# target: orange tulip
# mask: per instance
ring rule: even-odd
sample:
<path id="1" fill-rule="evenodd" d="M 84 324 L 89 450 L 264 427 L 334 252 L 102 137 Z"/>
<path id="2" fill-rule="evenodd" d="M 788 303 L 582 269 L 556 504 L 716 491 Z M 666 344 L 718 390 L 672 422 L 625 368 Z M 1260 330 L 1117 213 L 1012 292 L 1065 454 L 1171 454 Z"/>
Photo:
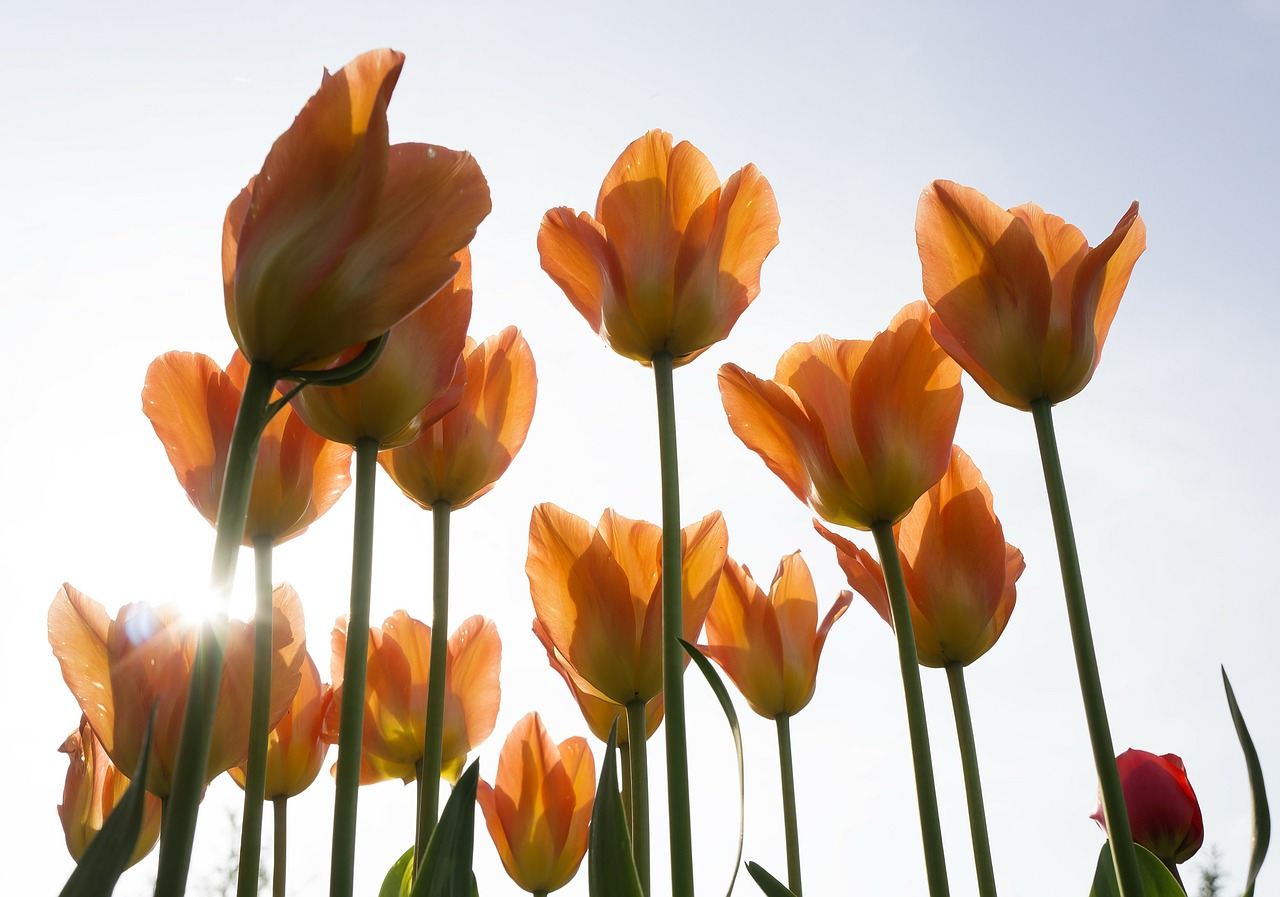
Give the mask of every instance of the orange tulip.
<path id="1" fill-rule="evenodd" d="M 716 596 L 707 619 L 707 644 L 700 647 L 726 671 L 755 712 L 769 719 L 796 714 L 809 703 L 815 691 L 818 662 L 830 628 L 844 613 L 852 601 L 852 593 L 843 590 L 819 626 L 816 591 L 810 571 L 798 551 L 782 559 L 767 594 L 754 582 L 748 569 L 727 557 Z"/>
<path id="2" fill-rule="evenodd" d="M 606 509 L 597 528 L 549 502 L 534 507 L 530 528 L 529 554 L 526 565 L 535 612 L 547 636 L 568 667 L 601 696 L 620 705 L 636 700 L 648 701 L 662 692 L 661 527 L 646 522 L 628 519 Z M 722 514 L 714 512 L 682 530 L 683 637 L 696 641 L 714 596 L 727 548 L 727 533 Z"/>
<path id="3" fill-rule="evenodd" d="M 616 744 L 620 747 L 629 744 L 629 735 L 626 708 L 602 696 L 575 672 L 555 648 L 540 621 L 534 619 L 532 630 L 547 652 L 549 665 L 561 676 L 578 706 L 593 735 L 603 742 L 607 742 L 616 723 Z M 663 695 L 659 694 L 646 702 L 646 740 L 652 737 L 663 717 L 664 709 Z"/>
<path id="4" fill-rule="evenodd" d="M 424 427 L 416 439 L 407 445 L 379 455 L 379 462 L 405 494 L 426 509 L 443 500 L 457 511 L 490 491 L 523 445 L 533 415 L 537 381 L 533 355 L 517 328 L 510 327 L 478 344 L 468 336 L 464 350 L 465 388 L 459 404 L 430 426 Z"/>
<path id="5" fill-rule="evenodd" d="M 761 264 L 777 243 L 779 218 L 771 186 L 754 165 L 747 165 L 721 184 L 710 161 L 687 141 L 672 147 L 672 135 L 654 129 L 628 146 L 609 171 L 600 190 L 595 217 L 562 206 L 545 213 L 537 239 L 542 267 L 608 345 L 623 356 L 648 364 L 657 353 L 671 353 L 675 367 L 686 363 L 728 335 L 735 322 L 759 293 Z"/>
<path id="6" fill-rule="evenodd" d="M 370 628 L 360 784 L 367 784 L 397 778 L 407 782 L 414 780 L 424 753 L 427 694 L 429 681 L 430 627 L 399 610 L 386 619 L 381 628 Z M 499 708 L 501 644 L 494 622 L 477 615 L 466 619 L 448 639 L 441 776 L 454 782 L 464 767 L 467 754 L 492 733 Z M 333 633 L 332 673 L 335 691 L 325 724 L 328 740 L 336 744 L 341 706 L 342 679 L 347 643 L 346 620 L 339 619 Z"/>
<path id="7" fill-rule="evenodd" d="M 151 607 L 141 603 L 126 605 L 112 622 L 101 605 L 69 585 L 64 585 L 53 601 L 48 614 L 49 641 L 61 665 L 63 676 L 113 763 L 121 769 L 135 770 L 153 704 L 156 712 L 147 789 L 160 797 L 167 796 L 176 761 L 199 627 L 184 621 L 174 606 Z M 227 636 L 221 686 L 215 710 L 213 733 L 205 781 L 247 759 L 253 659 L 253 625 L 232 620 Z M 305 649 L 302 610 L 295 590 L 284 584 L 274 590 L 271 711 L 272 727 L 284 715 L 298 688 Z"/>
<path id="8" fill-rule="evenodd" d="M 501 751 L 494 787 L 483 780 L 478 783 L 477 799 L 484 814 L 489 831 L 506 871 L 519 887 L 531 893 L 547 893 L 563 887 L 575 876 L 588 847 L 588 831 L 595 794 L 595 764 L 586 739 L 574 736 L 557 745 L 549 735 L 536 711 L 523 716 L 512 730 Z"/>
<path id="9" fill-rule="evenodd" d="M 206 355 L 169 351 L 150 364 L 142 391 L 143 409 L 165 447 L 171 464 L 194 507 L 215 527 L 231 436 L 248 371 L 243 355 L 236 352 L 225 373 Z M 271 419 L 260 439 L 243 543 L 250 546 L 260 536 L 279 544 L 301 533 L 336 502 L 349 484 L 350 449 L 313 433 L 287 405 Z"/>
<path id="10" fill-rule="evenodd" d="M 462 359 L 472 304 L 470 253 L 465 249 L 457 253 L 458 273 L 434 298 L 391 329 L 383 351 L 369 371 L 349 385 L 337 387 L 314 386 L 302 389 L 291 403 L 309 427 L 331 440 L 350 445 L 369 438 L 385 449 L 410 443 L 424 426 L 430 426 L 462 399 L 465 370 Z"/>
<path id="11" fill-rule="evenodd" d="M 994 512 L 991 493 L 979 470 L 959 447 L 953 447 L 951 464 L 942 480 L 929 490 L 893 531 L 906 585 L 919 662 L 928 667 L 943 667 L 954 661 L 967 666 L 990 649 L 1006 627 L 1016 600 L 1016 582 L 1025 568 L 1022 552 L 1004 541 L 1003 529 Z M 882 568 L 869 554 L 814 521 L 818 531 L 836 547 L 839 562 L 853 588 L 861 593 L 891 627 L 892 619 Z"/>
<path id="12" fill-rule="evenodd" d="M 87 717 L 82 715 L 80 727 L 68 737 L 58 750 L 69 756 L 69 766 L 65 781 L 63 803 L 57 808 L 72 859 L 79 861 L 88 846 L 97 835 L 129 786 L 130 780 L 113 764 L 93 732 Z M 153 795 L 145 793 L 142 825 L 135 848 L 128 860 L 127 866 L 134 865 L 151 851 L 159 838 L 161 802 Z"/>
<path id="13" fill-rule="evenodd" d="M 299 688 L 289 708 L 269 734 L 266 758 L 264 800 L 271 800 L 277 797 L 294 797 L 309 787 L 319 773 L 330 744 L 325 738 L 324 725 L 333 693 L 332 686 L 322 683 L 318 669 L 310 656 L 305 655 Z M 230 776 L 241 788 L 245 787 L 247 767 L 242 765 L 229 770 Z"/>
<path id="14" fill-rule="evenodd" d="M 450 256 L 468 244 L 491 207 L 487 183 L 471 154 L 423 144 L 389 144 L 386 109 L 405 57 L 396 51 L 378 50 L 362 54 L 334 75 L 326 72 L 319 89 L 272 148 L 258 174 L 230 205 L 224 222 L 222 259 L 227 319 L 238 345 L 250 361 L 280 372 L 320 361 L 379 336 L 423 304 L 455 274 L 459 264 Z"/>
<path id="15" fill-rule="evenodd" d="M 916 230 L 925 293 L 935 312 L 930 322 L 936 339 L 995 401 L 1028 411 L 1037 398 L 1055 404 L 1075 395 L 1087 385 L 1099 363 L 1102 347 L 1135 263 L 1145 248 L 1145 228 L 1135 201 L 1108 238 L 1092 249 L 1079 229 L 1031 204 L 1004 210 L 976 190 L 946 181 L 935 181 L 922 193 L 917 212 Z"/>
<path id="16" fill-rule="evenodd" d="M 719 380 L 723 403 L 733 432 L 802 500 L 827 521 L 866 530 L 878 522 L 896 522 L 944 474 L 961 404 L 960 369 L 933 340 L 927 328 L 928 306 L 922 301 L 904 307 L 885 330 L 870 341 L 833 339 L 826 335 L 792 346 L 779 360 L 774 380 L 763 380 L 733 364 L 721 366 Z"/>

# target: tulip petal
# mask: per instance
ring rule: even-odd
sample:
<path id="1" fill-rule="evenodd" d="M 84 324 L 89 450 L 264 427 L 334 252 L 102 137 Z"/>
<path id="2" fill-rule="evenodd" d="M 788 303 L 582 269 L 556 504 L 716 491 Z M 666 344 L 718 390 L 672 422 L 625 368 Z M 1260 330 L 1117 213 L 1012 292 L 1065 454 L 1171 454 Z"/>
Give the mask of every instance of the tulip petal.
<path id="1" fill-rule="evenodd" d="M 604 335 L 602 320 L 603 297 L 621 286 L 621 275 L 611 248 L 606 240 L 603 228 L 587 213 L 576 216 L 570 208 L 562 207 L 547 211 L 540 226 L 537 243 L 542 268 L 564 292 L 571 303 L 595 331 Z"/>
<path id="2" fill-rule="evenodd" d="M 55 597 L 48 614 L 48 635 L 50 644 L 62 670 L 63 677 L 103 746 L 110 753 L 114 744 L 114 708 L 107 648 L 107 636 L 111 622 L 103 607 L 69 584 L 64 584 Z"/>

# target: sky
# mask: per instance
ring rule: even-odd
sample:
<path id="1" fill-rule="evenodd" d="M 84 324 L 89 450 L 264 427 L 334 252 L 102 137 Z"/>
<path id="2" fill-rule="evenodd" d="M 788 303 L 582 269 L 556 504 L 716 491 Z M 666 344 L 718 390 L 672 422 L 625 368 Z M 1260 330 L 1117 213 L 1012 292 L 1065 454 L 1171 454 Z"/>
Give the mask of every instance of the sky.
<path id="1" fill-rule="evenodd" d="M 72 870 L 56 815 L 67 763 L 55 750 L 79 719 L 46 640 L 46 609 L 65 580 L 106 606 L 188 598 L 204 588 L 214 533 L 186 501 L 138 399 L 147 364 L 169 349 L 204 352 L 225 363 L 234 347 L 222 309 L 219 250 L 223 212 L 329 69 L 379 45 L 408 54 L 389 112 L 391 138 L 471 150 L 489 179 L 494 209 L 474 240 L 474 337 L 519 325 L 538 359 L 539 400 L 526 447 L 493 493 L 453 516 L 453 619 L 490 615 L 503 637 L 502 705 L 494 735 L 476 752 L 488 776 L 511 726 L 536 707 L 557 741 L 588 730 L 528 628 L 533 614 L 524 569 L 530 508 L 548 500 L 594 522 L 606 506 L 632 518 L 660 519 L 652 373 L 608 351 L 539 267 L 535 241 L 540 216 L 555 205 L 591 210 L 603 175 L 628 142 L 657 126 L 701 148 L 723 177 L 753 161 L 771 182 L 781 213 L 780 244 L 763 267 L 761 294 L 728 338 L 675 374 L 684 521 L 724 511 L 732 556 L 766 580 L 783 555 L 802 549 L 826 609 L 846 583 L 806 509 L 728 430 L 714 380 L 725 361 L 767 377 L 786 347 L 819 334 L 867 339 L 922 293 L 912 225 L 919 192 L 935 177 L 972 185 L 1006 207 L 1032 200 L 1101 241 L 1136 198 L 1149 233 L 1092 384 L 1054 411 L 1116 748 L 1180 754 L 1203 807 L 1207 847 L 1183 869 L 1192 887 L 1211 844 L 1220 850 L 1229 894 L 1242 888 L 1252 831 L 1247 781 L 1217 671 L 1225 663 L 1268 774 L 1280 776 L 1280 721 L 1271 628 L 1280 624 L 1274 579 L 1277 333 L 1273 272 L 1280 21 L 1276 0 L 1191 4 L 1145 0 L 1045 4 L 665 2 L 468 3 L 47 4 L 10 10 L 0 41 L 0 71 L 10 85 L 0 169 L 0 327 L 9 347 L 0 465 L 7 473 L 0 527 L 0 572 L 11 618 L 0 630 L 7 810 L 24 834 L 8 841 L 5 881 L 47 894 Z M 1000 643 L 967 671 L 999 886 L 1008 897 L 1086 894 L 1103 837 L 1090 818 L 1096 791 L 1031 417 L 994 403 L 968 379 L 957 439 L 986 475 L 1008 539 L 1027 556 L 1015 613 Z M 923 895 L 925 883 L 900 681 L 891 632 L 860 599 L 830 633 L 813 703 L 793 721 L 802 852 L 809 891 Z M 708 689 L 689 676 L 697 892 L 722 893 L 733 869 L 736 790 L 730 738 Z M 346 608 L 353 501 L 347 497 L 305 535 L 276 551 L 275 572 L 303 596 L 311 652 L 325 669 L 329 629 Z M 372 618 L 429 614 L 430 520 L 379 474 Z M 952 894 L 976 895 L 959 761 L 944 675 L 923 670 Z M 739 701 L 748 769 L 745 857 L 785 871 L 774 728 Z M 412 789 L 389 783 L 361 789 L 356 891 L 371 894 L 412 835 Z M 325 775 L 292 805 L 291 894 L 324 892 L 333 788 Z M 227 855 L 240 791 L 224 777 L 210 786 L 197 837 L 192 893 L 207 893 Z M 475 862 L 482 894 L 514 893 L 479 822 Z M 121 880 L 119 895 L 148 894 L 155 854 Z M 655 802 L 655 894 L 666 882 L 665 822 Z M 1258 881 L 1264 895 L 1280 882 L 1274 859 Z M 654 794 L 663 792 L 661 750 L 653 750 Z M 246 555 L 236 601 L 248 604 Z M 563 893 L 586 894 L 585 873 Z"/>

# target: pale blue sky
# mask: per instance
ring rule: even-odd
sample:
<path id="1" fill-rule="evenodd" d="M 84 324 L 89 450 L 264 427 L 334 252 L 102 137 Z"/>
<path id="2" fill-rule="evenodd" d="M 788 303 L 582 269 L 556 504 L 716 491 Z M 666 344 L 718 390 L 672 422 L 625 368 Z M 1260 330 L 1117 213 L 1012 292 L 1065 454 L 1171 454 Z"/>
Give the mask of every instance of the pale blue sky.
<path id="1" fill-rule="evenodd" d="M 454 620 L 479 612 L 496 619 L 504 640 L 503 706 L 495 733 L 478 754 L 490 772 L 505 734 L 528 709 L 539 708 L 557 740 L 587 731 L 527 627 L 533 615 L 523 568 L 530 506 L 550 500 L 594 521 L 605 506 L 655 521 L 659 514 L 652 376 L 606 350 L 538 266 L 535 239 L 541 213 L 557 204 L 590 210 L 603 175 L 628 142 L 654 126 L 699 145 L 723 177 L 754 161 L 772 182 L 782 216 L 781 244 L 764 266 L 762 294 L 728 339 L 677 375 L 685 520 L 723 509 L 733 556 L 766 578 L 783 554 L 803 548 L 826 606 L 844 584 L 830 547 L 813 533 L 806 509 L 728 432 L 714 382 L 725 360 L 766 375 L 789 344 L 822 333 L 867 339 L 921 291 L 912 225 L 919 190 L 939 176 L 975 186 L 1005 206 L 1033 200 L 1101 240 L 1135 198 L 1150 232 L 1093 384 L 1056 412 L 1116 745 L 1182 754 L 1204 809 L 1207 842 L 1222 848 L 1230 888 L 1241 886 L 1250 842 L 1247 784 L 1217 676 L 1225 662 L 1271 778 L 1280 777 L 1280 722 L 1270 628 L 1280 623 L 1274 599 L 1277 312 L 1272 267 L 1280 86 L 1280 6 L 1273 0 L 1203 4 L 1124 0 L 1116 3 L 864 3 L 442 4 L 230 3 L 194 10 L 182 4 L 54 4 L 8 11 L 0 48 L 7 98 L 0 235 L 0 316 L 11 354 L 0 464 L 8 472 L 0 554 L 11 622 L 0 630 L 0 693 L 10 721 L 3 747 L 10 819 L 22 820 L 4 876 L 26 893 L 50 892 L 71 870 L 56 816 L 66 761 L 55 749 L 79 718 L 45 640 L 45 611 L 64 579 L 109 607 L 200 591 L 213 534 L 186 501 L 140 408 L 141 379 L 151 358 L 173 348 L 230 356 L 219 281 L 219 234 L 225 208 L 329 68 L 377 45 L 409 55 L 390 109 L 391 137 L 472 150 L 489 178 L 495 206 L 474 243 L 476 337 L 519 324 L 537 356 L 542 389 L 526 450 L 492 494 L 454 518 Z M 1094 784 L 1030 416 L 994 404 L 968 380 L 958 439 L 990 481 L 1007 538 L 1027 554 L 1018 607 L 1000 644 L 968 671 L 1001 894 L 1010 897 L 1083 895 L 1102 839 L 1091 820 Z M 918 895 L 925 891 L 901 693 L 891 635 L 869 607 L 857 603 L 831 633 L 813 705 L 794 721 L 803 854 L 810 891 Z M 732 749 L 704 685 L 691 678 L 699 892 L 720 893 L 731 864 Z M 302 594 L 313 653 L 325 669 L 329 627 L 346 606 L 351 499 L 277 554 L 276 571 Z M 373 616 L 427 611 L 429 521 L 381 478 Z M 954 729 L 941 673 L 925 677 L 953 895 L 975 895 Z M 741 705 L 749 766 L 746 858 L 784 870 L 773 728 Z M 369 894 L 412 835 L 412 790 L 386 784 L 362 790 L 358 888 Z M 328 862 L 306 873 L 307 858 L 327 853 L 332 787 L 323 779 L 296 804 L 291 880 L 300 893 L 320 893 Z M 221 861 L 225 806 L 240 796 L 224 778 L 210 788 L 195 867 L 198 876 Z M 482 894 L 513 893 L 484 834 L 476 848 Z M 124 880 L 120 894 L 143 893 L 154 858 Z M 666 881 L 661 810 L 654 882 Z M 1275 890 L 1274 858 L 1258 892 Z M 585 876 L 564 893 L 585 895 Z"/>

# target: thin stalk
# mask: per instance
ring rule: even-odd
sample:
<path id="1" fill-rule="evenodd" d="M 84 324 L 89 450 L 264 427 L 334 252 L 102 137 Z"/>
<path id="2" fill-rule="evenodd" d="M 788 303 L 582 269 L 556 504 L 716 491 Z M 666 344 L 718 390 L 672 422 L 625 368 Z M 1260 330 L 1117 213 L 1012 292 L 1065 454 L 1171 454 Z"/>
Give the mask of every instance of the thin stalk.
<path id="1" fill-rule="evenodd" d="M 884 520 L 871 525 L 888 591 L 903 683 L 915 777 L 925 863 L 930 897 L 946 897 L 949 891 L 926 717 L 916 647 L 905 584 L 891 524 Z"/>
<path id="2" fill-rule="evenodd" d="M 237 889 L 237 897 L 256 897 L 258 892 L 268 739 L 270 734 L 271 667 L 273 640 L 272 536 L 254 537 L 255 578 L 254 651 L 248 758 L 246 768 Z"/>
<path id="3" fill-rule="evenodd" d="M 955 719 L 963 770 L 975 863 L 980 897 L 996 897 L 996 888 L 976 747 L 964 674 L 964 665 L 957 661 L 950 661 L 945 666 Z"/>
<path id="4" fill-rule="evenodd" d="M 168 897 L 184 895 L 200 801 L 203 795 L 213 732 L 214 713 L 221 682 L 226 638 L 229 626 L 226 611 L 243 536 L 257 449 L 276 375 L 263 365 L 251 364 L 229 446 L 217 518 L 218 524 L 211 573 L 211 599 L 214 611 L 202 625 L 193 666 L 164 830 L 154 893 Z"/>
<path id="5" fill-rule="evenodd" d="M 650 835 L 647 744 L 642 737 L 632 744 L 630 737 L 631 732 L 645 732 L 645 702 L 639 698 L 626 704 L 630 751 L 631 798 L 633 818 L 632 834 L 633 854 L 643 894 L 647 897 L 651 891 L 650 860 Z"/>
<path id="6" fill-rule="evenodd" d="M 414 857 L 415 879 L 438 819 L 440 772 L 442 761 L 442 746 L 447 652 L 448 648 L 448 601 L 451 503 L 442 499 L 433 504 L 433 608 L 424 747 L 417 813 L 417 837 Z"/>
<path id="7" fill-rule="evenodd" d="M 673 378 L 673 357 L 668 353 L 658 353 L 651 359 L 655 375 L 659 435 L 662 505 L 663 684 L 665 707 L 665 731 L 671 872 L 673 897 L 691 897 L 694 893 L 690 798 L 684 692 L 683 686 L 684 654 L 677 640 L 683 637 L 682 553 L 680 523 L 678 465 Z M 634 743 L 641 743 L 646 730 L 642 707 L 639 722 L 628 730 L 639 734 Z"/>
<path id="8" fill-rule="evenodd" d="M 1031 410 L 1035 424 L 1059 556 L 1068 616 L 1078 674 L 1112 856 L 1122 897 L 1139 897 L 1143 891 L 1108 721 L 1088 615 L 1082 577 L 1053 422 L 1050 401 L 1038 398 L 1032 403 Z"/>
<path id="9" fill-rule="evenodd" d="M 369 631 L 369 609 L 371 592 L 375 477 L 378 445 L 373 439 L 363 439 L 355 444 L 355 520 L 353 545 L 351 593 L 340 714 L 330 891 L 331 897 L 351 897 L 353 887 L 357 805 L 362 748 Z"/>
<path id="10" fill-rule="evenodd" d="M 782 713 L 775 718 L 777 733 L 779 753 L 788 875 L 788 888 L 797 897 L 802 896 L 800 853 L 791 738 L 788 714 Z"/>
<path id="11" fill-rule="evenodd" d="M 629 743 L 618 744 L 620 768 L 619 782 L 620 786 L 620 796 L 628 831 L 634 839 L 634 826 L 633 809 L 631 797 L 631 760 Z"/>
<path id="12" fill-rule="evenodd" d="M 272 891 L 273 897 L 285 897 L 287 854 L 287 798 L 283 796 L 278 796 L 273 799 L 274 821 L 274 860 L 272 882 Z"/>

